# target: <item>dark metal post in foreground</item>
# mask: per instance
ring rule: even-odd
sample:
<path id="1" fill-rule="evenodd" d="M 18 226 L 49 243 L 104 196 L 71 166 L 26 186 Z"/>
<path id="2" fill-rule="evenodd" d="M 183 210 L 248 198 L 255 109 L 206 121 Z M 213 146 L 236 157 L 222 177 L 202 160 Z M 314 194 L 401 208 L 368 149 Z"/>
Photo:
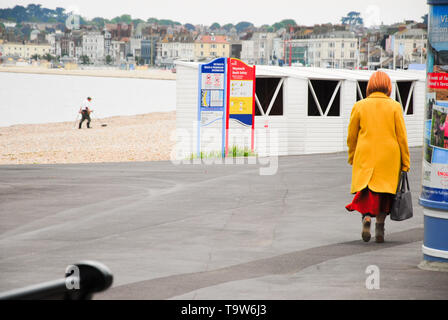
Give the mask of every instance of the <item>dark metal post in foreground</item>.
<path id="1" fill-rule="evenodd" d="M 110 270 L 104 265 L 98 262 L 92 261 L 83 261 L 72 266 L 78 271 L 71 274 L 67 274 L 65 278 L 60 279 L 39 284 L 19 289 L 12 290 L 4 293 L 0 293 L 0 300 L 88 300 L 92 298 L 93 294 L 107 289 L 113 284 L 113 276 Z"/>

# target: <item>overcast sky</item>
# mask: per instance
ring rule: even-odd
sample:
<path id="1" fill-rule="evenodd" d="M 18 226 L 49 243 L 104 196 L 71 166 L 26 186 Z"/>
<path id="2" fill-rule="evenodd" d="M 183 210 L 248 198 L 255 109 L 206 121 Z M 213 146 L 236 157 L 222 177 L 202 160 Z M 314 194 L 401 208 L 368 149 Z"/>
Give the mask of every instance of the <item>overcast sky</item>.
<path id="1" fill-rule="evenodd" d="M 365 1 L 357 0 L 270 0 L 225 0 L 221 1 L 187 0 L 39 0 L 32 1 L 21 0 L 1 0 L 0 8 L 12 7 L 16 5 L 27 5 L 31 3 L 40 3 L 44 7 L 53 9 L 58 6 L 78 10 L 81 15 L 90 19 L 97 16 L 111 18 L 123 14 L 129 14 L 134 18 L 140 18 L 144 20 L 150 17 L 170 19 L 178 21 L 183 24 L 188 23 L 209 25 L 215 21 L 221 24 L 230 23 L 236 24 L 241 21 L 248 21 L 253 23 L 257 26 L 264 24 L 272 24 L 286 18 L 293 18 L 298 24 L 309 25 L 324 23 L 339 23 L 341 17 L 350 11 L 360 11 L 367 26 L 384 23 L 389 24 L 409 19 L 420 21 L 422 16 L 429 10 L 425 0 L 369 0 Z"/>

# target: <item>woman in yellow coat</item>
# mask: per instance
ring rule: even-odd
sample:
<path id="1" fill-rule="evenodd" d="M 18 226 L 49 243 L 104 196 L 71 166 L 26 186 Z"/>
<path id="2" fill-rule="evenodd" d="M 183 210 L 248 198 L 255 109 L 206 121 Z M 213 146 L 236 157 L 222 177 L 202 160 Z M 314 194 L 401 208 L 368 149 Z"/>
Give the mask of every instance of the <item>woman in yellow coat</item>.
<path id="1" fill-rule="evenodd" d="M 352 203 L 345 207 L 350 211 L 357 210 L 363 215 L 362 224 L 362 239 L 367 242 L 371 239 L 370 230 L 371 218 L 376 217 L 376 228 L 375 232 L 376 242 L 384 242 L 384 222 L 387 215 L 390 211 L 392 197 L 396 192 L 399 179 L 400 171 L 410 171 L 410 161 L 407 137 L 402 108 L 400 104 L 389 97 L 391 93 L 391 81 L 388 75 L 381 71 L 377 71 L 370 78 L 367 88 L 367 98 L 356 103 L 352 109 L 348 131 L 347 143 L 348 147 L 348 163 L 352 165 L 352 174 L 351 193 L 356 193 Z"/>

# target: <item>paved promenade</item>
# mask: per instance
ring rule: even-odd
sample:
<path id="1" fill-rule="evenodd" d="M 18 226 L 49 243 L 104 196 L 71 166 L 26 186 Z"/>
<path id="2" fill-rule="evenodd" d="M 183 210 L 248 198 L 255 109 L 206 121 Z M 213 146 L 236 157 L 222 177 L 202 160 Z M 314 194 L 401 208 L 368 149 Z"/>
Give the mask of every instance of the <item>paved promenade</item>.
<path id="1" fill-rule="evenodd" d="M 259 176 L 260 165 L 174 165 L 170 162 L 97 163 L 92 164 L 0 166 L 0 292 L 61 277 L 67 265 L 82 260 L 97 260 L 109 266 L 115 277 L 113 288 L 95 297 L 99 299 L 446 299 L 448 295 L 448 273 L 425 271 L 416 268 L 422 259 L 423 219 L 422 209 L 417 202 L 421 186 L 421 148 L 412 148 L 410 182 L 414 197 L 414 219 L 402 222 L 386 221 L 386 240 L 385 244 L 365 243 L 360 239 L 361 219 L 359 214 L 347 212 L 344 207 L 353 197 L 349 194 L 351 171 L 344 153 L 280 157 L 277 174 L 269 176 Z M 366 289 L 366 267 L 376 265 L 380 271 L 380 290 Z"/>

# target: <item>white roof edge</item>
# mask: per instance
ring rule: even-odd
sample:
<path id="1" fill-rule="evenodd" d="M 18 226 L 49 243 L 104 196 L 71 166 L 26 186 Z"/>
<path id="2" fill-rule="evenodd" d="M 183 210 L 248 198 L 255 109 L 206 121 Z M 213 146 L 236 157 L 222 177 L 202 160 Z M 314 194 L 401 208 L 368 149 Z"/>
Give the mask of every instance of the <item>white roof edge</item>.
<path id="1" fill-rule="evenodd" d="M 175 59 L 174 64 L 177 65 L 193 68 L 197 68 L 199 64 L 198 62 L 192 62 L 177 60 L 176 61 Z"/>
<path id="2" fill-rule="evenodd" d="M 282 67 L 278 66 L 256 65 L 256 72 L 258 76 L 287 77 L 298 78 L 302 79 L 339 80 L 358 81 L 356 80 L 368 81 L 371 75 L 375 71 L 371 70 L 359 70 L 337 69 L 306 67 Z M 426 81 L 426 71 L 406 70 L 378 69 L 385 72 L 390 76 L 392 81 Z M 190 62 L 178 60 L 174 61 L 175 65 L 182 66 L 196 70 L 201 63 L 197 62 Z"/>

